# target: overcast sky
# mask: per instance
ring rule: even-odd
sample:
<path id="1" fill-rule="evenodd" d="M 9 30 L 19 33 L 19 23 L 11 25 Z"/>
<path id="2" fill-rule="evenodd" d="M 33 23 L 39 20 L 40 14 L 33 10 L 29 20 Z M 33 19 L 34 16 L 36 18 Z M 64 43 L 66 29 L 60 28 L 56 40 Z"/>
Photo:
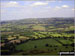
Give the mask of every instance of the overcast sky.
<path id="1" fill-rule="evenodd" d="M 57 17 L 74 17 L 74 12 L 75 10 L 74 5 L 74 1 L 57 1 L 53 0 L 55 1 L 1 1 L 1 20 L 15 20 L 16 18 L 16 20 L 20 19 L 29 18 L 44 18 Z"/>

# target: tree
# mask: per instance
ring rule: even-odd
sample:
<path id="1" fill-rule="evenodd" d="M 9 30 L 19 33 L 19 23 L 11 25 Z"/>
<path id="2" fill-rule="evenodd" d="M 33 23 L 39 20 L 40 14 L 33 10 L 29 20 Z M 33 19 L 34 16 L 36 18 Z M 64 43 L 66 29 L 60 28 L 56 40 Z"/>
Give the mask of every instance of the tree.
<path id="1" fill-rule="evenodd" d="M 16 39 L 19 39 L 19 36 L 16 36 Z"/>
<path id="2" fill-rule="evenodd" d="M 45 44 L 46 47 L 50 46 L 48 45 L 50 44 Z"/>
<path id="3" fill-rule="evenodd" d="M 71 46 L 74 47 L 74 43 L 72 43 Z"/>
<path id="4" fill-rule="evenodd" d="M 4 39 L 6 44 L 8 41 L 9 43 L 8 39 Z"/>
<path id="5" fill-rule="evenodd" d="M 34 47 L 35 48 L 37 48 L 36 44 Z"/>

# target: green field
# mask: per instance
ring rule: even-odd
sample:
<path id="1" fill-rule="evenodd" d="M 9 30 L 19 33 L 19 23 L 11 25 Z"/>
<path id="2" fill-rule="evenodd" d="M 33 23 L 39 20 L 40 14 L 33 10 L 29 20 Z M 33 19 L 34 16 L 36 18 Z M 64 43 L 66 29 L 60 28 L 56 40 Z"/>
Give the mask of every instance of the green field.
<path id="1" fill-rule="evenodd" d="M 54 45 L 61 46 L 61 44 L 55 40 L 53 39 L 44 39 L 40 40 L 35 40 L 31 41 L 31 40 L 26 43 L 19 45 L 15 48 L 24 50 L 29 49 L 33 49 L 35 45 L 36 46 L 38 47 L 36 48 L 40 48 L 40 49 L 42 48 L 40 47 L 45 48 L 45 44 L 48 44 L 54 46 Z"/>
<path id="2" fill-rule="evenodd" d="M 72 44 L 73 41 L 61 39 L 62 40 L 58 40 L 61 42 L 65 44 Z"/>
<path id="3" fill-rule="evenodd" d="M 57 41 L 53 39 L 42 39 L 40 40 L 31 40 L 26 43 L 21 44 L 16 46 L 17 51 L 18 50 L 22 50 L 24 51 L 20 54 L 26 53 L 27 54 L 35 54 L 35 53 L 31 53 L 29 52 L 30 50 L 33 51 L 38 52 L 38 51 L 41 52 L 42 51 L 46 53 L 41 53 L 42 54 L 50 54 L 54 55 L 52 54 L 57 55 L 57 52 L 64 51 L 68 51 L 66 52 L 73 50 L 73 47 L 70 46 L 66 47 L 61 45 L 63 44 L 61 44 Z M 48 45 L 48 46 L 45 45 L 49 44 Z M 41 54 L 39 53 L 37 53 L 37 54 Z M 66 39 L 65 41 L 67 42 Z M 59 38 L 58 40 L 60 40 Z M 68 40 L 68 42 L 69 42 L 69 41 Z M 64 42 L 64 44 L 65 44 L 65 43 Z M 35 50 L 36 50 L 37 51 L 35 51 Z M 49 53 L 47 53 L 47 52 L 48 52 Z"/>

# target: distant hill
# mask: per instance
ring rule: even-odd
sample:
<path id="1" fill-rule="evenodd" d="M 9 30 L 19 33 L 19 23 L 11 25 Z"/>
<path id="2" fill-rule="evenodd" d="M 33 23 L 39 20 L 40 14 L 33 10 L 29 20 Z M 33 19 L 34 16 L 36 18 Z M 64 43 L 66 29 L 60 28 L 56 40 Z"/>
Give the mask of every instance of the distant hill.
<path id="1" fill-rule="evenodd" d="M 43 23 L 48 24 L 49 24 L 57 22 L 65 23 L 69 22 L 70 23 L 74 23 L 74 18 L 33 18 L 29 19 L 31 18 L 27 19 L 17 20 L 6 21 L 2 21 L 1 24 L 12 23 L 16 24 L 14 23 L 21 24 L 37 24 L 35 23 L 41 24 L 45 24 Z"/>
<path id="2" fill-rule="evenodd" d="M 51 32 L 56 31 L 60 31 L 58 32 L 63 31 L 75 32 L 73 31 L 75 26 L 74 25 L 74 18 L 36 18 L 38 19 L 32 18 L 34 19 L 30 18 L 32 19 L 27 19 L 17 20 L 7 21 L 3 21 L 1 22 L 1 26 L 0 30 L 3 32 L 10 32 L 8 31 L 13 32 L 14 31 L 15 32 L 19 32 L 32 31 L 53 31 Z"/>

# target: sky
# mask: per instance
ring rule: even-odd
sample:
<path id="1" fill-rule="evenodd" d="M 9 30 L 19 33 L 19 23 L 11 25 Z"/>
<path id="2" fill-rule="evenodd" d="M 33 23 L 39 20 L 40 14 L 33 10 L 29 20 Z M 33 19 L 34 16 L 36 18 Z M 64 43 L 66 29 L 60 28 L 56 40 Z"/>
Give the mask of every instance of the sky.
<path id="1" fill-rule="evenodd" d="M 16 1 L 2 1 L 0 2 L 1 4 L 1 18 L 2 22 L 4 20 L 16 20 L 28 18 L 45 18 L 58 17 L 74 17 L 74 10 L 75 12 L 74 4 L 74 0 L 70 1 L 64 1 L 60 0 L 58 1 L 54 0 L 50 1 L 18 1 L 14 0 Z"/>

